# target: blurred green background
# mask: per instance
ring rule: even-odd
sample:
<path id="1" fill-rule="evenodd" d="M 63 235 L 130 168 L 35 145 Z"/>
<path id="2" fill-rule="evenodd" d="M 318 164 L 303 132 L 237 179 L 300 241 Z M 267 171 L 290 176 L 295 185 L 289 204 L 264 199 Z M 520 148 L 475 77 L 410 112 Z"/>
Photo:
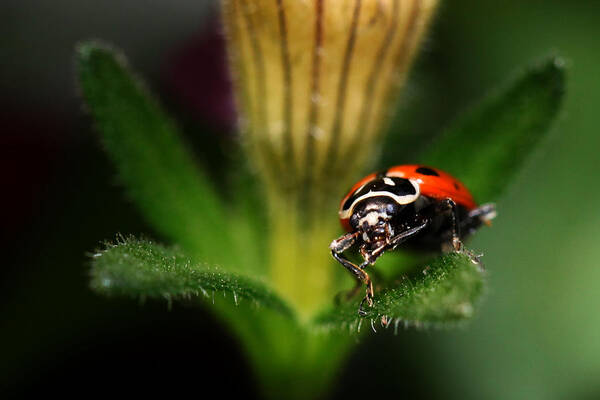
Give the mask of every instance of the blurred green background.
<path id="1" fill-rule="evenodd" d="M 77 40 L 98 37 L 122 47 L 131 62 L 190 132 L 190 143 L 214 139 L 214 132 L 227 128 L 207 121 L 177 89 L 172 78 L 174 60 L 214 22 L 214 2 L 182 0 L 152 4 L 139 0 L 94 2 L 21 2 L 10 0 L 0 6 L 6 21 L 1 28 L 0 103 L 4 110 L 0 147 L 2 182 L 8 182 L 1 200 L 3 255 L 0 290 L 0 388 L 8 394 L 23 396 L 41 388 L 75 391 L 76 383 L 112 394 L 112 385 L 120 384 L 133 393 L 145 392 L 144 382 L 181 389 L 206 384 L 222 387 L 222 392 L 257 393 L 252 375 L 235 342 L 209 313 L 189 305 L 174 305 L 170 311 L 160 302 L 145 304 L 97 297 L 87 289 L 87 255 L 103 240 L 117 233 L 151 233 L 114 183 L 113 172 L 90 129 L 90 122 L 81 111 L 73 70 L 73 48 Z M 600 289 L 599 256 L 600 214 L 597 210 L 600 136 L 596 132 L 597 107 L 600 102 L 600 1 L 444 1 L 407 86 L 393 131 L 396 145 L 419 147 L 472 103 L 524 67 L 552 52 L 564 57 L 569 68 L 565 106 L 552 131 L 504 198 L 498 202 L 499 215 L 492 229 L 481 230 L 470 246 L 484 251 L 489 275 L 489 292 L 476 318 L 463 328 L 452 331 L 401 331 L 396 337 L 389 331 L 366 335 L 339 376 L 333 396 L 339 398 L 392 395 L 396 397 L 462 399 L 600 399 L 600 314 L 596 314 Z M 198 154 L 200 161 L 209 161 L 208 155 Z"/>

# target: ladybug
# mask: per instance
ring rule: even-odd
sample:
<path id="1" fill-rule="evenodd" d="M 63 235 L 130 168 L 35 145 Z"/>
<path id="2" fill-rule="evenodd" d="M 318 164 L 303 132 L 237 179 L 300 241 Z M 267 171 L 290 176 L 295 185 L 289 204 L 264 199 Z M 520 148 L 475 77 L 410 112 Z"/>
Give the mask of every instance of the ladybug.
<path id="1" fill-rule="evenodd" d="M 332 242 L 330 248 L 333 257 L 354 275 L 358 280 L 366 285 L 366 295 L 359 307 L 359 315 L 365 315 L 363 304 L 373 305 L 373 285 L 364 268 L 374 263 L 385 251 L 392 250 L 404 242 L 414 248 L 430 250 L 447 250 L 462 251 L 462 240 L 474 232 L 483 224 L 490 225 L 490 221 L 496 216 L 495 204 L 489 203 L 478 206 L 468 189 L 459 181 L 449 174 L 438 169 L 421 165 L 400 165 L 366 176 L 354 185 L 341 202 L 339 212 L 340 222 L 347 233 Z M 364 262 L 357 265 L 348 260 L 342 253 L 357 244 Z"/>

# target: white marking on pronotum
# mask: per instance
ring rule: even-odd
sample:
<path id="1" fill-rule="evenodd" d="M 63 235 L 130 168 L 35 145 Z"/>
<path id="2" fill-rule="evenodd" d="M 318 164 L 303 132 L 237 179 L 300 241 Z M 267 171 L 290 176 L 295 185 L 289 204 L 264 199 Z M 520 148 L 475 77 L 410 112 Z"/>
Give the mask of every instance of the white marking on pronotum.
<path id="1" fill-rule="evenodd" d="M 391 178 L 385 177 L 384 176 L 383 180 L 386 184 L 391 186 L 395 186 L 395 183 Z"/>
<path id="2" fill-rule="evenodd" d="M 416 180 L 409 179 L 409 180 L 415 189 L 415 194 L 411 195 L 398 196 L 388 191 L 381 191 L 369 192 L 357 198 L 351 205 L 348 209 L 342 210 L 339 213 L 341 219 L 347 219 L 351 216 L 353 209 L 357 203 L 365 199 L 373 197 L 382 196 L 391 198 L 398 204 L 402 205 L 411 203 L 415 201 L 420 195 L 420 186 Z"/>

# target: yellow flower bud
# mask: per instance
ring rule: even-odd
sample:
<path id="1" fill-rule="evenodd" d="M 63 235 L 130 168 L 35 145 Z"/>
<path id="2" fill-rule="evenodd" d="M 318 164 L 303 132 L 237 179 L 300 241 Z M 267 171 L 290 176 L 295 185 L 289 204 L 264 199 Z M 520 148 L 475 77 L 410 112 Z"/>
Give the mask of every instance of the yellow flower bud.
<path id="1" fill-rule="evenodd" d="M 251 155 L 271 185 L 284 189 L 291 185 L 329 182 L 328 177 L 335 173 L 335 181 L 346 186 L 372 153 L 379 134 L 385 126 L 400 86 L 403 82 L 437 0 L 223 0 L 223 13 L 243 135 Z"/>

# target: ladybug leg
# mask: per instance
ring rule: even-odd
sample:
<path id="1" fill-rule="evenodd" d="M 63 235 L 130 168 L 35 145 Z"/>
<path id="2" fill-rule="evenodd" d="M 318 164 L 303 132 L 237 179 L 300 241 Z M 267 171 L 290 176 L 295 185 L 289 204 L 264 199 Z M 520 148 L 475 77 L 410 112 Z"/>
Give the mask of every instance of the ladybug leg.
<path id="1" fill-rule="evenodd" d="M 445 207 L 451 211 L 452 233 L 452 245 L 455 251 L 462 251 L 463 247 L 462 243 L 460 239 L 460 226 L 458 222 L 459 220 L 458 215 L 458 211 L 456 203 L 450 198 L 447 198 L 442 201 L 441 207 Z"/>
<path id="2" fill-rule="evenodd" d="M 372 284 L 369 280 L 369 285 L 368 287 L 366 296 L 364 297 L 359 306 L 358 312 L 359 316 L 364 316 L 367 314 L 364 308 L 364 305 L 366 301 L 369 307 L 373 307 L 373 291 Z M 369 291 L 369 287 L 370 289 L 370 294 Z"/>
<path id="3" fill-rule="evenodd" d="M 362 256 L 366 260 L 358 268 L 363 269 L 366 267 L 375 263 L 376 259 L 382 255 L 386 251 L 395 249 L 399 245 L 428 226 L 430 220 L 424 220 L 420 225 L 406 230 L 393 237 L 387 241 L 387 243 L 379 247 L 372 251 L 361 251 Z"/>
<path id="4" fill-rule="evenodd" d="M 358 266 L 353 263 L 344 257 L 341 253 L 336 251 L 337 250 L 333 248 L 331 249 L 333 257 L 339 262 L 355 276 L 359 281 L 363 283 L 367 286 L 366 295 L 361 303 L 358 311 L 359 315 L 364 316 L 365 312 L 363 308 L 363 305 L 366 300 L 369 306 L 373 306 L 373 286 L 370 278 L 368 274 Z"/>
<path id="5" fill-rule="evenodd" d="M 367 285 L 366 296 L 362 301 L 359 308 L 359 315 L 363 316 L 366 314 L 364 310 L 364 304 L 366 301 L 369 306 L 373 306 L 373 300 L 374 292 L 372 283 L 368 275 L 364 272 L 364 268 L 375 263 L 376 259 L 389 249 L 393 249 L 401 243 L 408 239 L 429 225 L 429 220 L 425 220 L 421 225 L 408 229 L 393 237 L 385 244 L 372 251 L 360 251 L 365 260 L 362 264 L 358 266 L 358 269 L 362 271 L 368 280 L 363 282 Z"/>
<path id="6" fill-rule="evenodd" d="M 359 267 L 344 257 L 342 253 L 350 248 L 356 241 L 359 235 L 359 232 L 353 232 L 345 235 L 335 240 L 331 243 L 330 248 L 333 257 L 356 277 L 358 281 L 367 285 L 367 295 L 361 304 L 362 305 L 366 299 L 370 306 L 372 304 L 373 290 L 372 283 L 368 274 Z M 359 286 L 356 287 L 351 293 L 356 291 Z M 360 308 L 359 314 L 362 309 Z"/>
<path id="7" fill-rule="evenodd" d="M 468 212 L 467 218 L 464 218 L 460 223 L 460 228 L 463 233 L 467 235 L 471 234 L 480 228 L 482 224 L 489 226 L 491 226 L 491 221 L 496 215 L 496 208 L 494 203 L 486 203 Z"/>
<path id="8" fill-rule="evenodd" d="M 496 208 L 494 203 L 486 203 L 472 210 L 468 213 L 469 218 L 478 218 L 479 220 L 487 225 L 491 225 L 491 220 L 496 217 Z"/>
<path id="9" fill-rule="evenodd" d="M 391 238 L 387 248 L 395 249 L 399 245 L 403 242 L 407 240 L 414 235 L 420 232 L 428 226 L 431 220 L 427 219 L 422 221 L 420 225 L 406 230 Z"/>
<path id="10" fill-rule="evenodd" d="M 359 235 L 359 231 L 352 233 L 346 234 L 333 241 L 330 245 L 330 249 L 332 252 L 332 254 L 338 253 L 342 253 L 350 248 L 356 241 Z"/>

